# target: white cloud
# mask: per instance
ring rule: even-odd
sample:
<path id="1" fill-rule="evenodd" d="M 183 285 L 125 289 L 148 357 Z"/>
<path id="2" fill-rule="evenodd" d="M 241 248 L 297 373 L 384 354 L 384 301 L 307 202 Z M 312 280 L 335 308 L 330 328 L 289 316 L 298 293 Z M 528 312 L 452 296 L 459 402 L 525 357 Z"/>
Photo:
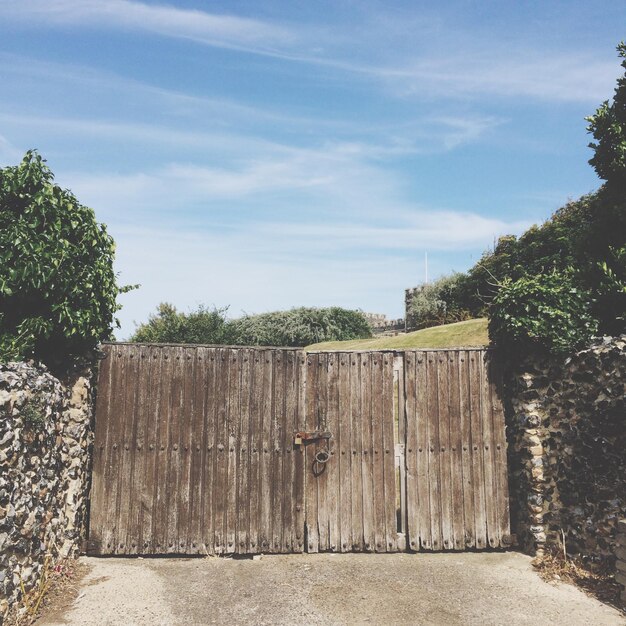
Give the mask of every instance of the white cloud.
<path id="1" fill-rule="evenodd" d="M 523 97 L 537 100 L 596 103 L 610 95 L 619 69 L 614 59 L 601 57 L 596 52 L 573 49 L 554 51 L 547 43 L 494 37 L 488 43 L 451 26 L 443 25 L 433 31 L 426 21 L 417 20 L 417 31 L 407 31 L 406 17 L 400 23 L 381 15 L 364 21 L 355 13 L 356 24 L 334 28 L 254 19 L 181 8 L 170 5 L 154 5 L 126 0 L 23 0 L 0 4 L 0 18 L 28 24 L 84 26 L 150 32 L 163 36 L 191 40 L 201 44 L 279 58 L 295 62 L 321 66 L 368 80 L 382 81 L 397 95 L 429 99 L 443 96 L 448 98 Z M 384 50 L 387 58 L 382 62 L 371 54 L 376 50 Z M 380 19 L 385 19 L 385 30 L 380 27 Z"/>
<path id="2" fill-rule="evenodd" d="M 23 0 L 18 3 L 5 3 L 0 9 L 0 15 L 17 20 L 39 21 L 49 25 L 53 23 L 65 25 L 88 25 L 99 28 L 110 27 L 147 31 L 166 36 L 189 39 L 215 46 L 239 49 L 249 49 L 270 54 L 274 48 L 292 43 L 293 37 L 289 30 L 268 22 L 229 15 L 223 15 L 165 5 L 154 5 L 124 0 Z"/>

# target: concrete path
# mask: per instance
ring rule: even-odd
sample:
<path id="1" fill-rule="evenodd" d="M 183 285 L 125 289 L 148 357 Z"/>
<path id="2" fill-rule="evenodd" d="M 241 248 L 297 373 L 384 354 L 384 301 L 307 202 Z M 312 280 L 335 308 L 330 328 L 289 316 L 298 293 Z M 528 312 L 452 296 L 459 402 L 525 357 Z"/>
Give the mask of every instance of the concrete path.
<path id="1" fill-rule="evenodd" d="M 587 596 L 574 587 L 566 584 L 553 585 L 542 582 L 533 570 L 528 557 L 512 552 L 506 553 L 418 554 L 374 555 L 370 554 L 265 556 L 260 560 L 211 558 L 201 559 L 83 559 L 91 567 L 77 599 L 69 609 L 48 615 L 38 623 L 49 625 L 158 625 L 225 624 L 455 624 L 532 625 L 561 624 L 569 626 L 626 624 L 624 614 Z"/>

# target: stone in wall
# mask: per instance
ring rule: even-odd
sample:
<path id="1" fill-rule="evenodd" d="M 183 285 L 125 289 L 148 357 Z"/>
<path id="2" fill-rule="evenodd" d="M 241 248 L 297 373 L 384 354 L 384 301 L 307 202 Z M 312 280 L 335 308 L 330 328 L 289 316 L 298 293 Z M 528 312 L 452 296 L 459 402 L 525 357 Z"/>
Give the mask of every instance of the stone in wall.
<path id="1" fill-rule="evenodd" d="M 613 571 L 615 566 L 614 552 L 618 519 L 626 515 L 626 336 L 598 339 L 592 346 L 564 361 L 539 359 L 519 365 L 508 389 L 510 408 L 508 429 L 513 520 L 521 543 L 530 552 L 541 554 L 546 545 L 560 543 L 563 530 L 568 553 L 581 555 L 588 563 L 606 571 Z"/>
<path id="2" fill-rule="evenodd" d="M 92 440 L 91 417 L 92 394 L 89 376 L 78 376 L 65 385 L 49 373 L 45 367 L 31 363 L 0 364 L 0 623 L 8 609 L 17 602 L 21 594 L 21 584 L 28 591 L 38 584 L 47 554 L 52 561 L 76 554 L 84 534 L 90 445 Z"/>

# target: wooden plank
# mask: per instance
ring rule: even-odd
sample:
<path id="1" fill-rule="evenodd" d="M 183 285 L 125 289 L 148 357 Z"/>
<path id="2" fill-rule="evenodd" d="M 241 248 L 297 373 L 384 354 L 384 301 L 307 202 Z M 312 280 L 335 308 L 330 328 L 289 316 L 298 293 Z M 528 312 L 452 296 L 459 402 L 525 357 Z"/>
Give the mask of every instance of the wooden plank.
<path id="1" fill-rule="evenodd" d="M 382 357 L 382 400 L 383 404 L 381 416 L 382 428 L 381 457 L 383 473 L 385 548 L 390 552 L 397 551 L 398 547 L 397 518 L 397 496 L 396 487 L 397 481 L 395 455 L 394 425 L 396 417 L 394 410 L 394 367 L 392 354 L 386 353 Z"/>
<path id="2" fill-rule="evenodd" d="M 397 531 L 397 551 L 406 551 L 408 538 L 407 525 L 407 483 L 406 479 L 407 471 L 406 448 L 407 433 L 406 426 L 406 392 L 404 378 L 405 354 L 394 353 L 393 360 L 393 378 L 394 414 L 397 421 L 394 431 L 395 469 L 397 475 L 395 479 L 396 492 L 396 503 L 397 517 L 396 521 Z"/>
<path id="3" fill-rule="evenodd" d="M 438 391 L 438 352 L 427 352 L 425 358 L 427 365 L 427 408 L 428 430 L 428 468 L 430 500 L 430 521 L 432 542 L 431 546 L 433 550 L 441 550 L 443 546 L 443 540 L 441 524 L 441 478 L 440 455 Z"/>
<path id="4" fill-rule="evenodd" d="M 216 527 L 216 517 L 215 512 L 217 505 L 217 497 L 220 495 L 216 488 L 217 481 L 218 455 L 217 447 L 220 443 L 221 435 L 219 431 L 219 387 L 221 383 L 220 351 L 215 348 L 210 348 L 206 357 L 205 388 L 206 393 L 205 397 L 206 449 L 203 483 L 203 521 L 205 525 L 203 533 L 205 553 L 210 554 L 217 554 Z"/>
<path id="5" fill-rule="evenodd" d="M 459 353 L 459 404 L 462 447 L 461 461 L 462 467 L 462 486 L 464 533 L 464 548 L 472 548 L 476 547 L 474 501 L 473 490 L 474 481 L 472 463 L 473 454 L 472 447 L 470 387 L 470 352 L 465 350 Z"/>
<path id="6" fill-rule="evenodd" d="M 137 554 L 138 523 L 133 524 L 133 509 L 137 509 L 139 505 L 138 495 L 133 490 L 135 458 L 142 453 L 136 450 L 136 436 L 139 406 L 138 401 L 138 389 L 140 381 L 139 372 L 141 360 L 139 346 L 125 346 L 130 360 L 123 392 L 125 398 L 123 428 L 123 444 L 121 464 L 119 471 L 120 488 L 118 492 L 118 525 L 117 554 Z"/>
<path id="7" fill-rule="evenodd" d="M 98 374 L 98 382 L 95 415 L 95 435 L 93 453 L 93 463 L 92 482 L 90 498 L 91 504 L 89 531 L 89 554 L 105 554 L 106 547 L 103 543 L 103 529 L 105 521 L 105 517 L 107 490 L 106 476 L 107 466 L 107 456 L 110 444 L 111 430 L 111 386 L 114 367 L 113 346 L 105 345 L 103 349 L 104 357 L 100 362 Z"/>
<path id="8" fill-rule="evenodd" d="M 174 501 L 178 511 L 177 552 L 183 554 L 192 554 L 194 550 L 190 533 L 192 501 L 191 496 L 191 466 L 193 450 L 193 436 L 195 428 L 194 419 L 194 390 L 196 351 L 195 347 L 182 348 L 180 359 L 180 364 L 182 380 L 181 389 L 181 404 L 179 426 L 179 453 L 180 475 L 178 487 Z"/>
<path id="9" fill-rule="evenodd" d="M 350 443 L 351 461 L 350 472 L 352 545 L 352 551 L 364 551 L 363 512 L 362 456 L 363 458 L 362 429 L 361 380 L 361 354 L 352 353 L 349 357 L 350 361 L 349 370 L 350 396 L 350 418 L 351 422 L 350 435 Z"/>
<path id="10" fill-rule="evenodd" d="M 472 468 L 473 484 L 472 488 L 474 507 L 476 549 L 484 549 L 487 545 L 487 530 L 483 462 L 483 442 L 481 396 L 481 353 L 477 351 L 469 351 L 469 386 L 471 434 Z"/>
<path id="11" fill-rule="evenodd" d="M 135 412 L 135 427 L 133 435 L 134 449 L 131 488 L 131 505 L 129 526 L 135 530 L 127 539 L 130 554 L 140 554 L 144 553 L 143 544 L 143 525 L 142 518 L 144 509 L 150 509 L 152 505 L 152 492 L 146 483 L 145 469 L 148 456 L 150 452 L 148 448 L 150 415 L 149 408 L 149 400 L 151 388 L 152 367 L 150 351 L 146 345 L 138 346 L 138 367 Z"/>
<path id="12" fill-rule="evenodd" d="M 312 474 L 313 457 L 315 453 L 313 445 L 302 445 L 301 448 L 304 453 L 305 490 L 305 505 L 306 509 L 305 518 L 307 552 L 314 553 L 319 552 L 319 494 L 318 489 L 319 477 Z M 306 402 L 304 426 L 306 430 L 315 430 L 317 423 L 317 413 L 319 404 L 320 354 L 308 354 L 306 360 L 306 377 L 305 398 Z"/>
<path id="13" fill-rule="evenodd" d="M 285 402 L 285 353 L 277 349 L 274 354 L 274 375 L 272 419 L 272 427 L 270 453 L 272 472 L 272 492 L 271 521 L 272 529 L 270 543 L 270 551 L 279 554 L 282 550 L 282 514 L 284 485 L 283 472 L 284 428 Z"/>
<path id="14" fill-rule="evenodd" d="M 493 358 L 489 362 L 488 374 L 492 411 L 495 464 L 494 470 L 496 479 L 497 495 L 497 504 L 496 509 L 498 534 L 500 538 L 500 545 L 504 547 L 509 544 L 508 537 L 510 533 L 510 522 L 508 476 L 507 451 L 505 419 L 502 398 L 502 381 L 501 372 L 497 370 Z"/>
<path id="15" fill-rule="evenodd" d="M 383 413 L 384 409 L 383 400 L 383 381 L 384 377 L 383 366 L 383 357 L 380 353 L 374 355 L 372 361 L 372 434 L 373 460 L 373 492 L 375 519 L 375 548 L 377 552 L 385 552 L 387 548 L 385 521 L 384 462 Z"/>
<path id="16" fill-rule="evenodd" d="M 145 409 L 146 439 L 144 471 L 145 481 L 145 491 L 142 497 L 141 526 L 142 546 L 142 554 L 158 554 L 155 538 L 155 519 L 157 503 L 157 458 L 159 450 L 159 423 L 161 396 L 160 391 L 163 356 L 162 349 L 154 347 L 144 347 L 147 359 L 150 363 L 150 372 L 147 402 Z"/>
<path id="17" fill-rule="evenodd" d="M 418 424 L 417 387 L 417 355 L 414 351 L 404 353 L 404 392 L 406 400 L 406 486 L 407 508 L 407 548 L 417 552 L 420 548 L 420 537 L 419 514 L 420 504 L 418 486 L 418 435 L 417 428 Z"/>
<path id="18" fill-rule="evenodd" d="M 154 502 L 154 512 L 152 522 L 153 549 L 155 554 L 165 554 L 167 550 L 167 484 L 169 467 L 169 425 L 171 394 L 171 378 L 173 365 L 171 355 L 171 347 L 161 347 L 161 382 L 154 391 L 159 394 L 158 405 L 156 444 L 155 449 L 154 485 L 155 489 Z"/>
<path id="19" fill-rule="evenodd" d="M 204 535 L 206 526 L 204 514 L 205 479 L 207 452 L 206 392 L 206 376 L 208 361 L 208 348 L 199 345 L 195 350 L 195 359 L 193 393 L 193 413 L 192 417 L 193 431 L 191 453 L 191 473 L 190 477 L 191 489 L 190 520 L 189 535 L 191 540 L 190 553 L 195 554 L 206 554 L 205 539 Z"/>
<path id="20" fill-rule="evenodd" d="M 327 388 L 328 392 L 326 428 L 332 432 L 333 436 L 329 441 L 331 458 L 325 470 L 327 486 L 326 499 L 327 521 L 329 536 L 329 544 L 328 549 L 332 551 L 340 551 L 341 547 L 340 512 L 341 493 L 339 456 L 340 450 L 340 414 L 339 383 L 340 361 L 340 353 L 331 353 L 328 357 L 328 377 Z"/>
<path id="21" fill-rule="evenodd" d="M 256 349 L 251 352 L 250 361 L 251 365 L 250 376 L 250 439 L 249 443 L 250 451 L 249 486 L 250 497 L 249 508 L 249 536 L 250 552 L 260 551 L 259 525 L 261 512 L 260 499 L 260 472 L 262 453 L 262 409 L 263 387 L 264 355 L 261 350 Z"/>
<path id="22" fill-rule="evenodd" d="M 307 492 L 305 458 L 303 446 L 297 446 L 293 448 L 294 464 L 294 519 L 295 539 L 293 551 L 302 553 L 305 548 L 305 498 Z M 296 413 L 294 417 L 294 430 L 300 430 L 306 424 L 306 388 L 307 382 L 306 377 L 308 369 L 306 353 L 298 350 L 296 360 L 297 364 L 296 371 Z"/>
<path id="23" fill-rule="evenodd" d="M 296 378 L 297 362 L 297 354 L 292 351 L 287 351 L 283 354 L 284 366 L 284 400 L 283 427 L 281 441 L 281 452 L 283 471 L 283 483 L 281 508 L 282 512 L 281 524 L 282 532 L 281 552 L 286 553 L 292 552 L 295 541 L 294 530 L 294 478 L 293 433 L 295 426 L 295 420 L 297 396 Z"/>
<path id="24" fill-rule="evenodd" d="M 449 398 L 450 442 L 451 450 L 450 454 L 451 466 L 452 510 L 451 508 L 452 518 L 453 546 L 456 551 L 465 549 L 463 482 L 463 437 L 461 419 L 460 390 L 460 351 L 451 351 L 446 354 L 448 358 Z"/>
<path id="25" fill-rule="evenodd" d="M 419 506 L 418 511 L 420 546 L 426 550 L 433 550 L 433 535 L 431 521 L 430 461 L 430 426 L 428 402 L 430 395 L 430 388 L 432 384 L 428 377 L 428 352 L 423 352 L 416 353 L 416 388 L 417 392 L 416 403 L 417 410 L 416 419 L 417 449 L 417 467 L 418 477 L 417 481 Z"/>
<path id="26" fill-rule="evenodd" d="M 338 465 L 339 491 L 338 497 L 339 519 L 339 539 L 336 551 L 346 552 L 352 550 L 352 514 L 351 491 L 351 405 L 350 370 L 350 361 L 351 357 L 349 353 L 340 353 L 338 357 L 338 413 L 337 417 L 338 425 L 337 431 L 338 433 L 337 446 L 335 458 Z"/>
<path id="27" fill-rule="evenodd" d="M 213 496 L 213 512 L 215 539 L 215 553 L 224 554 L 227 550 L 227 538 L 226 515 L 228 492 L 228 452 L 229 432 L 228 425 L 229 369 L 229 350 L 225 348 L 219 348 L 215 356 L 216 372 L 215 401 L 217 406 L 215 427 L 217 435 L 215 454 L 215 479 L 212 490 Z"/>
<path id="28" fill-rule="evenodd" d="M 274 357 L 272 350 L 264 350 L 261 357 L 264 361 L 263 378 L 262 425 L 261 445 L 259 449 L 260 457 L 260 508 L 259 531 L 259 550 L 263 552 L 270 552 L 272 539 L 272 487 L 271 482 L 272 478 L 271 449 L 272 444 L 273 378 Z"/>
<path id="29" fill-rule="evenodd" d="M 230 553 L 236 552 L 237 518 L 237 494 L 238 472 L 238 457 L 239 443 L 238 439 L 240 423 L 239 403 L 240 387 L 240 374 L 239 351 L 230 349 L 227 358 L 229 373 L 227 422 L 227 470 L 227 488 L 225 521 L 226 543 L 225 552 Z"/>
<path id="30" fill-rule="evenodd" d="M 485 360 L 486 354 L 483 350 L 477 353 L 480 360 L 480 384 L 481 406 L 481 416 L 483 424 L 483 462 L 485 482 L 485 495 L 487 527 L 487 540 L 490 547 L 494 548 L 500 545 L 499 527 L 497 521 L 496 509 L 497 503 L 497 487 L 494 473 L 495 459 L 494 455 L 495 445 L 493 433 L 491 400 Z"/>
<path id="31" fill-rule="evenodd" d="M 119 488 L 119 468 L 121 457 L 120 448 L 123 430 L 123 419 L 124 397 L 121 391 L 126 371 L 126 359 L 124 353 L 117 346 L 113 346 L 111 351 L 112 365 L 112 374 L 110 388 L 110 403 L 109 420 L 104 475 L 104 487 L 103 510 L 101 537 L 101 550 L 103 554 L 116 554 L 117 512 L 117 495 Z"/>
<path id="32" fill-rule="evenodd" d="M 250 377 L 252 356 L 250 349 L 241 349 L 240 354 L 240 394 L 239 398 L 240 408 L 239 434 L 238 441 L 238 452 L 239 456 L 238 465 L 237 508 L 237 525 L 236 552 L 242 554 L 250 552 L 249 536 L 250 520 L 250 499 L 249 476 L 250 454 L 250 411 L 251 381 Z"/>
<path id="33" fill-rule="evenodd" d="M 178 527 L 180 511 L 177 505 L 177 500 L 180 490 L 181 466 L 182 462 L 181 429 L 181 421 L 183 405 L 184 367 L 184 348 L 177 346 L 171 348 L 172 374 L 170 379 L 171 391 L 169 426 L 169 470 L 166 478 L 167 484 L 166 502 L 167 512 L 167 553 L 176 554 L 180 551 L 178 536 Z"/>
<path id="34" fill-rule="evenodd" d="M 332 425 L 328 420 L 329 404 L 328 396 L 329 360 L 330 354 L 318 354 L 317 387 L 315 412 L 312 430 L 321 429 L 331 429 Z M 327 551 L 331 549 L 331 545 L 329 521 L 329 498 L 333 496 L 329 494 L 329 473 L 327 466 L 316 477 L 318 497 L 318 517 L 319 551 Z M 312 463 L 314 456 L 321 446 L 317 442 L 308 446 L 308 451 L 311 455 Z M 328 448 L 332 449 L 334 444 L 331 438 Z"/>
<path id="35" fill-rule="evenodd" d="M 453 549 L 454 545 L 452 518 L 452 498 L 451 457 L 449 392 L 448 365 L 447 351 L 436 352 L 437 372 L 437 383 L 438 395 L 437 406 L 439 434 L 439 465 L 441 481 L 440 486 L 440 500 L 442 543 L 439 548 L 444 550 Z"/>
<path id="36" fill-rule="evenodd" d="M 372 395 L 373 357 L 372 353 L 361 353 L 361 377 L 360 381 L 361 399 L 362 446 L 362 498 L 364 541 L 364 550 L 369 551 L 376 551 L 376 519 L 374 501 L 374 454 L 373 450 L 372 415 L 373 408 L 372 403 Z"/>

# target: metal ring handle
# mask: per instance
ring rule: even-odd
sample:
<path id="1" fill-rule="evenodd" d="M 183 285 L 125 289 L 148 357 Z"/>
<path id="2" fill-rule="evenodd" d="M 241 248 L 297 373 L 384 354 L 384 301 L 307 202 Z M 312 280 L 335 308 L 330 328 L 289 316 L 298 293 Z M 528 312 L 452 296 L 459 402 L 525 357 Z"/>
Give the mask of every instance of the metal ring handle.
<path id="1" fill-rule="evenodd" d="M 314 458 L 316 462 L 320 464 L 324 464 L 328 462 L 330 458 L 330 453 L 326 450 L 318 450 Z"/>

